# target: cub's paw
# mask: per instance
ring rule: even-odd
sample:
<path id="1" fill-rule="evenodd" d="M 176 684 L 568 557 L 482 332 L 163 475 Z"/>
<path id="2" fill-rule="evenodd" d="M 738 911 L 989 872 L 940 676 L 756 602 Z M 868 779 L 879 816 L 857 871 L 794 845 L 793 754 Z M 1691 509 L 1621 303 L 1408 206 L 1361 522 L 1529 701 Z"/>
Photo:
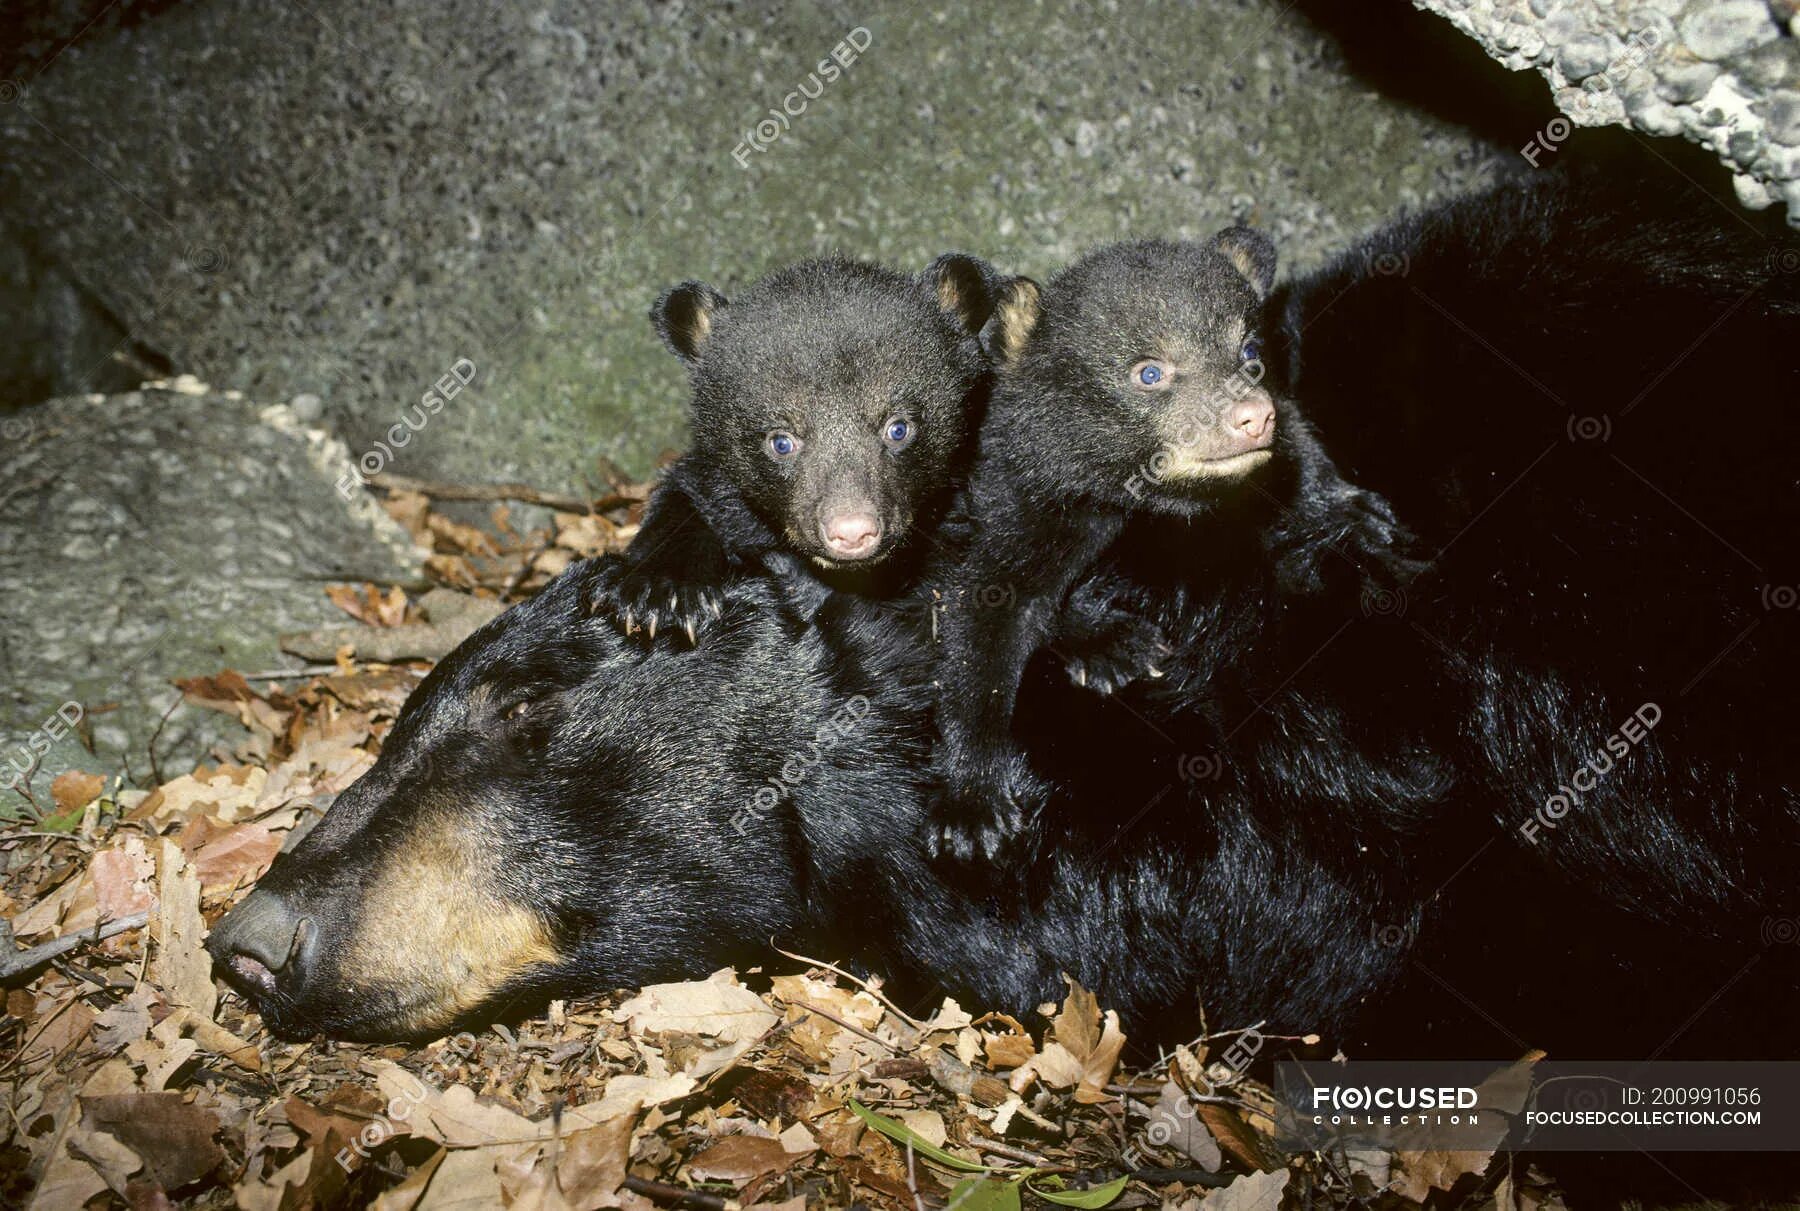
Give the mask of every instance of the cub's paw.
<path id="1" fill-rule="evenodd" d="M 1137 617 L 1122 617 L 1068 650 L 1065 667 L 1072 682 L 1095 692 L 1108 696 L 1141 679 L 1158 679 L 1166 675 L 1163 666 L 1173 652 L 1161 628 L 1149 620 Z"/>
<path id="2" fill-rule="evenodd" d="M 1041 811 L 1044 792 L 1035 781 L 1017 772 L 987 787 L 972 784 L 954 791 L 947 788 L 934 799 L 928 815 L 927 846 L 933 858 L 960 863 L 996 862 L 1007 856 L 1032 832 Z"/>
<path id="3" fill-rule="evenodd" d="M 659 635 L 683 635 L 690 645 L 696 644 L 702 627 L 721 615 L 723 598 L 722 586 L 701 584 L 657 575 L 645 569 L 614 562 L 602 570 L 589 601 L 593 612 L 607 616 L 627 635 L 637 636 L 650 643 Z"/>

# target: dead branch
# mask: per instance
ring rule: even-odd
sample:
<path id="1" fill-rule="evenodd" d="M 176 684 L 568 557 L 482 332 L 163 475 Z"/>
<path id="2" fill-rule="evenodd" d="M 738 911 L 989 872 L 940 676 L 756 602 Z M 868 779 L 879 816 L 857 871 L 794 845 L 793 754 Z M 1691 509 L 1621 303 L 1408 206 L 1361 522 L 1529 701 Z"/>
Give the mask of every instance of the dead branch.
<path id="1" fill-rule="evenodd" d="M 681 1211 L 726 1211 L 735 1204 L 719 1196 L 627 1175 L 623 1184 L 624 1188 L 650 1199 Z"/>
<path id="2" fill-rule="evenodd" d="M 144 911 L 111 920 L 92 929 L 66 935 L 38 945 L 0 956 L 0 982 L 8 981 L 22 974 L 30 974 L 53 960 L 85 943 L 103 941 L 119 934 L 144 927 L 148 923 L 149 911 Z"/>
<path id="3" fill-rule="evenodd" d="M 439 500 L 466 501 L 515 501 L 572 513 L 604 512 L 637 502 L 642 497 L 615 491 L 591 501 L 552 493 L 519 483 L 485 484 L 458 484 L 424 480 L 390 473 L 382 473 L 369 478 L 368 482 L 377 487 L 396 492 L 414 492 Z"/>

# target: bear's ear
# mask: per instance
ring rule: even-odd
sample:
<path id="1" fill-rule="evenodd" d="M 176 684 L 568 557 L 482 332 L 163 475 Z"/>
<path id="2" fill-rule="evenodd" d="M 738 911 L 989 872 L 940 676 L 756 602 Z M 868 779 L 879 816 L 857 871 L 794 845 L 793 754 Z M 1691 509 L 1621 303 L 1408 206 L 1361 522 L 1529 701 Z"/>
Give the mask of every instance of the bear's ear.
<path id="1" fill-rule="evenodd" d="M 978 257 L 953 252 L 940 255 L 921 275 L 921 281 L 934 295 L 940 307 L 952 316 L 965 331 L 971 334 L 978 333 L 991 315 L 995 304 L 997 275 L 990 265 Z"/>
<path id="2" fill-rule="evenodd" d="M 1276 270 L 1277 256 L 1274 244 L 1267 235 L 1253 228 L 1238 226 L 1221 231 L 1211 242 L 1212 248 L 1223 256 L 1252 287 L 1258 299 L 1266 297 L 1272 286 Z"/>
<path id="3" fill-rule="evenodd" d="M 709 339 L 715 314 L 727 306 L 727 300 L 710 286 L 697 281 L 686 281 L 664 292 L 657 300 L 651 311 L 651 319 L 663 341 L 684 362 L 691 364 L 699 360 Z"/>
<path id="4" fill-rule="evenodd" d="M 993 314 L 981 332 L 980 341 L 985 352 L 994 363 L 1002 365 L 1013 362 L 1023 349 L 1041 314 L 1041 289 L 1036 281 L 1024 276 L 1016 276 L 1005 282 L 1000 289 Z"/>

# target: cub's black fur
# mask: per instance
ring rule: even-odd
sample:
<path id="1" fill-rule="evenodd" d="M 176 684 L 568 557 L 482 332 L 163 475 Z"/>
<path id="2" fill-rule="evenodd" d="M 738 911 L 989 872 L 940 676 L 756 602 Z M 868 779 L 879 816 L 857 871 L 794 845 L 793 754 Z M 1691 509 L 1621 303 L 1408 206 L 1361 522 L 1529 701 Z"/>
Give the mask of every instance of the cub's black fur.
<path id="1" fill-rule="evenodd" d="M 1017 689 L 1029 659 L 1041 649 L 1056 650 L 1080 684 L 1111 693 L 1143 673 L 1155 677 L 1168 646 L 1146 613 L 1120 610 L 1075 589 L 1111 548 L 1167 539 L 1181 548 L 1206 525 L 1266 552 L 1297 585 L 1315 574 L 1295 553 L 1316 541 L 1370 541 L 1387 559 L 1394 525 L 1382 503 L 1345 485 L 1295 417 L 1281 418 L 1264 385 L 1259 316 L 1275 271 L 1275 249 L 1259 232 L 1233 227 L 1206 244 L 1145 241 L 1102 248 L 1055 276 L 1042 292 L 1022 278 L 1009 285 L 999 310 L 998 375 L 959 525 L 960 551 L 937 576 L 943 596 L 937 764 L 943 787 L 935 814 L 933 843 L 959 857 L 994 856 L 1031 818 L 1045 793 L 1015 752 L 1012 721 Z"/>
<path id="2" fill-rule="evenodd" d="M 1280 402 L 1274 460 L 1236 482 L 1212 484 L 1207 509 L 1132 520 L 1068 593 L 1062 616 L 1132 618 L 1159 637 L 1154 677 L 1131 681 L 1111 701 L 1120 727 L 1182 751 L 1180 771 L 1132 788 L 1196 827 L 1226 808 L 1344 874 L 1380 868 L 1382 895 L 1419 907 L 1421 939 L 1404 938 L 1420 997 L 1454 997 L 1508 1041 L 1559 1036 L 1594 1054 L 1619 1045 L 1617 1020 L 1595 1014 L 1578 1023 L 1521 993 L 1568 979 L 1621 1004 L 1653 1003 L 1646 972 L 1681 973 L 1679 1005 L 1653 1013 L 1669 1044 L 1688 1038 L 1690 1015 L 1754 1022 L 1765 1049 L 1796 983 L 1794 863 L 1800 858 L 1800 757 L 1787 737 L 1800 702 L 1800 631 L 1794 534 L 1800 532 L 1799 399 L 1800 246 L 1664 179 L 1594 171 L 1506 187 L 1402 223 L 1274 297 L 1265 325 Z M 1038 745 L 1048 717 L 1067 715 L 1052 655 L 1025 681 L 1008 741 L 1022 744 L 1036 784 L 1081 785 L 1083 757 Z M 1206 289 L 1144 276 L 1114 322 L 1209 315 Z M 1047 359 L 1092 356 L 1059 329 L 1039 325 Z M 1030 369 L 1030 345 L 996 392 L 995 415 Z M 1485 899 L 1506 912 L 1472 927 L 1471 908 Z M 1461 1037 L 1448 1014 L 1433 1027 L 1442 1043 Z"/>
<path id="3" fill-rule="evenodd" d="M 596 602 L 630 632 L 682 631 L 691 639 L 717 607 L 717 591 L 725 580 L 759 570 L 764 556 L 784 551 L 783 566 L 881 597 L 905 585 L 921 541 L 947 502 L 982 406 L 988 370 L 978 337 L 993 308 L 994 272 L 978 259 L 951 252 L 914 277 L 847 259 L 809 260 L 766 276 L 731 303 L 706 284 L 688 281 L 664 293 L 651 311 L 657 330 L 692 372 L 692 449 L 669 470 L 623 563 L 608 571 Z"/>

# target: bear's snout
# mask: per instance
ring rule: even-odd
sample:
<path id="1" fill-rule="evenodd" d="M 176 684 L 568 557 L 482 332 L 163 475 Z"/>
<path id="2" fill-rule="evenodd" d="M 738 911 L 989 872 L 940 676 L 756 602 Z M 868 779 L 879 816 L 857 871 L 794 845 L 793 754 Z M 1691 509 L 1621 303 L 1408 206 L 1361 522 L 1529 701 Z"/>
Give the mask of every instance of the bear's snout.
<path id="1" fill-rule="evenodd" d="M 1226 413 L 1225 424 L 1227 434 L 1240 450 L 1248 451 L 1266 448 L 1272 443 L 1275 430 L 1276 410 L 1272 399 L 1266 394 L 1258 392 L 1232 404 Z"/>
<path id="2" fill-rule="evenodd" d="M 882 534 L 882 527 L 879 517 L 868 509 L 829 511 L 820 517 L 820 540 L 835 559 L 860 560 L 873 555 L 879 546 Z"/>

